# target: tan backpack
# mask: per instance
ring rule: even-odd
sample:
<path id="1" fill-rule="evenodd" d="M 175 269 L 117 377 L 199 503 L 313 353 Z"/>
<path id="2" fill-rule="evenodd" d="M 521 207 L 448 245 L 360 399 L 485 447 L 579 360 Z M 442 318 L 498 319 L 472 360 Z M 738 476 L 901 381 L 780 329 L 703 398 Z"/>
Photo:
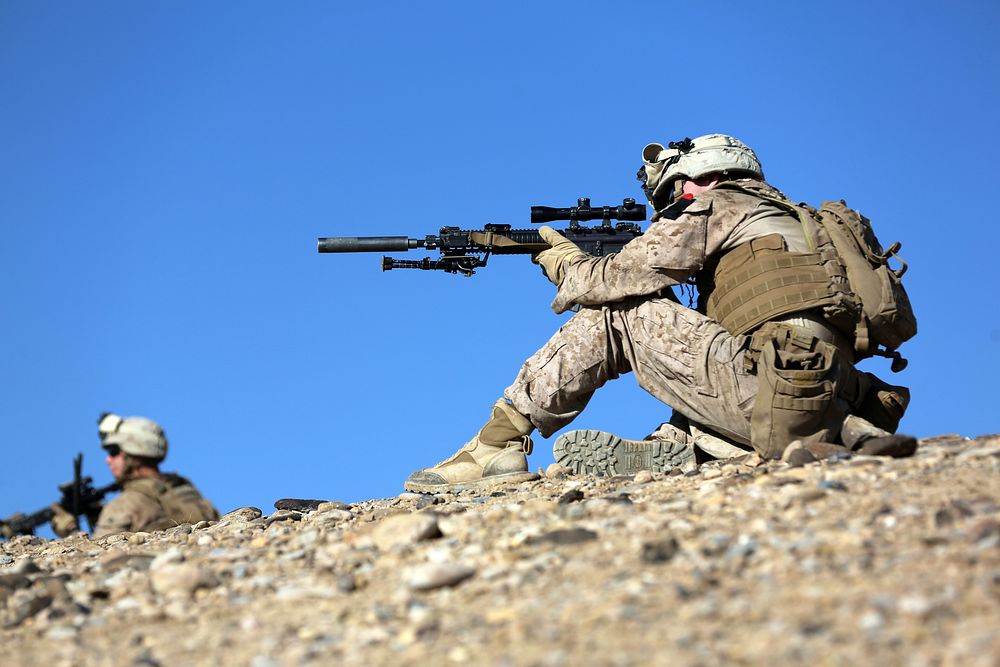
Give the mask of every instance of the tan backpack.
<path id="1" fill-rule="evenodd" d="M 870 220 L 847 205 L 844 200 L 823 202 L 818 210 L 808 207 L 814 218 L 828 234 L 845 267 L 850 286 L 862 304 L 862 315 L 855 331 L 855 348 L 860 358 L 876 355 L 893 358 L 892 369 L 896 373 L 906 367 L 906 361 L 896 352 L 897 348 L 917 333 L 917 322 L 901 280 L 908 267 L 898 255 L 901 243 L 897 241 L 884 251 L 874 233 Z M 900 269 L 893 269 L 889 264 L 890 257 L 900 261 Z"/>

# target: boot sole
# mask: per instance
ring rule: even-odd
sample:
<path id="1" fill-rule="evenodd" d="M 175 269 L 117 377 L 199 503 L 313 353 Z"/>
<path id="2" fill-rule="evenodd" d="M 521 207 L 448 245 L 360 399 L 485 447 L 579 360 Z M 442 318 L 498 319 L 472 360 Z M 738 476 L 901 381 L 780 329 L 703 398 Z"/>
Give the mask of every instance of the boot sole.
<path id="1" fill-rule="evenodd" d="M 439 484 L 425 484 L 409 481 L 405 482 L 403 486 L 406 491 L 418 493 L 455 493 L 468 490 L 483 491 L 512 485 L 524 482 L 537 480 L 540 476 L 536 473 L 528 472 L 515 472 L 493 475 L 476 481 Z"/>
<path id="2" fill-rule="evenodd" d="M 660 440 L 627 440 L 606 432 L 594 430 L 579 430 L 562 434 L 554 443 L 553 452 L 556 462 L 578 474 L 591 474 L 599 476 L 632 475 L 641 470 L 656 472 L 668 472 L 694 462 L 694 452 L 692 446 Z"/>

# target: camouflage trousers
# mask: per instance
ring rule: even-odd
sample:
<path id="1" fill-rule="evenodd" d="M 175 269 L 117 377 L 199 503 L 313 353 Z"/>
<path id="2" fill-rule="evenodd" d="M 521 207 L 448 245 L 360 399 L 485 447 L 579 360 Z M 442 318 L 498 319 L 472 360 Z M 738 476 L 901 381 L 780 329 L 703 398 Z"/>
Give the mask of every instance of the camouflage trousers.
<path id="1" fill-rule="evenodd" d="M 674 298 L 634 298 L 597 308 L 583 308 L 523 365 L 514 383 L 503 392 L 512 405 L 529 419 L 544 437 L 549 437 L 577 417 L 598 388 L 623 374 L 634 372 L 640 386 L 684 416 L 742 444 L 750 444 L 751 415 L 758 388 L 758 378 L 745 370 L 744 357 L 750 344 L 747 336 L 731 336 L 718 322 L 679 304 Z"/>

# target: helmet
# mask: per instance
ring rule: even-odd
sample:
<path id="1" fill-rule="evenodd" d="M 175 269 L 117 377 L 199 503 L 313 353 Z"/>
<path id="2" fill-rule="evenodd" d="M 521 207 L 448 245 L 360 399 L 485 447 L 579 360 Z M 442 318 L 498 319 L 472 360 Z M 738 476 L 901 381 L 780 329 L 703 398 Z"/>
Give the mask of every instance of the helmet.
<path id="1" fill-rule="evenodd" d="M 657 143 L 648 144 L 642 151 L 643 165 L 637 175 L 650 202 L 658 211 L 674 199 L 675 183 L 680 179 L 696 179 L 709 174 L 723 172 L 735 177 L 754 176 L 763 180 L 763 173 L 759 160 L 751 148 L 736 138 L 721 134 L 708 134 L 692 139 L 688 138 L 678 141 L 670 142 L 666 148 Z"/>
<path id="2" fill-rule="evenodd" d="M 115 446 L 119 447 L 124 454 L 161 461 L 165 458 L 167 451 L 167 441 L 162 433 L 158 433 L 142 428 L 122 428 L 117 432 L 109 435 L 101 445 L 106 449 Z"/>
<path id="3" fill-rule="evenodd" d="M 158 461 L 165 458 L 168 444 L 164 431 L 158 423 L 148 418 L 135 416 L 129 417 L 124 417 L 111 413 L 105 413 L 99 421 L 98 425 L 103 447 L 106 449 L 113 445 L 119 447 L 124 453 L 154 459 Z"/>

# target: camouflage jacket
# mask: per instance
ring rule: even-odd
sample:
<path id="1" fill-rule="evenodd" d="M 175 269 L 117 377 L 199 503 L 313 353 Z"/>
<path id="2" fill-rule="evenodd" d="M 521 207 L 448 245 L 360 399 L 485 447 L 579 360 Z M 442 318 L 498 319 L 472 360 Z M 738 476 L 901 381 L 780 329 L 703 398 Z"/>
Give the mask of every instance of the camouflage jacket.
<path id="1" fill-rule="evenodd" d="M 202 520 L 216 520 L 219 516 L 217 510 L 197 490 L 187 479 L 171 473 L 165 473 L 154 477 L 141 477 L 124 482 L 121 494 L 105 506 L 100 514 L 92 536 L 97 537 L 116 533 L 161 530 L 185 523 L 195 523 Z"/>
<path id="2" fill-rule="evenodd" d="M 806 251 L 807 245 L 800 220 L 762 197 L 788 200 L 783 194 L 766 183 L 750 180 L 739 180 L 739 186 L 761 193 L 761 198 L 740 191 L 721 188 L 709 190 L 691 199 L 683 199 L 655 214 L 647 231 L 624 246 L 621 252 L 601 257 L 576 257 L 565 268 L 565 277 L 552 304 L 558 314 L 575 305 L 597 306 L 633 297 L 659 294 L 667 288 L 686 282 L 697 274 L 714 257 L 756 238 L 779 232 L 785 239 L 790 251 Z"/>

